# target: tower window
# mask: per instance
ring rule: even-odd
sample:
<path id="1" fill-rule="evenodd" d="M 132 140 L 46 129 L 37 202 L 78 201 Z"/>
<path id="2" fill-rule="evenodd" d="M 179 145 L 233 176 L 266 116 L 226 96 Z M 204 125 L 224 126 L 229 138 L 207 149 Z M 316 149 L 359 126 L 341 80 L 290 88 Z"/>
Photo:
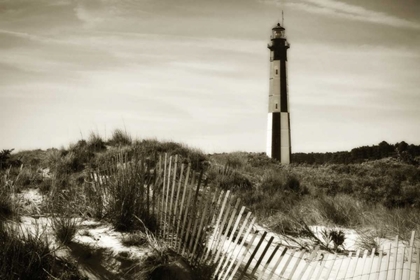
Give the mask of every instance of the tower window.
<path id="1" fill-rule="evenodd" d="M 278 109 L 278 104 L 275 104 L 275 109 Z"/>
<path id="2" fill-rule="evenodd" d="M 276 69 L 275 72 L 276 75 L 278 75 L 278 69 Z"/>

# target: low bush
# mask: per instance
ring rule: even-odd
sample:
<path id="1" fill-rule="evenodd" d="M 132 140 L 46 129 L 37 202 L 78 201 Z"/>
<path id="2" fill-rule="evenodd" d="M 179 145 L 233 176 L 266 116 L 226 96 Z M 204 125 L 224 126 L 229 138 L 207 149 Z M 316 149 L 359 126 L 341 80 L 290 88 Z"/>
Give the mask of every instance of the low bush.
<path id="1" fill-rule="evenodd" d="M 115 129 L 113 133 L 111 139 L 108 140 L 108 144 L 112 146 L 119 147 L 131 145 L 132 141 L 132 138 L 126 132 L 121 130 L 122 129 Z"/>
<path id="2" fill-rule="evenodd" d="M 363 206 L 356 200 L 350 196 L 344 195 L 340 195 L 334 197 L 322 196 L 317 198 L 315 208 L 326 221 L 330 222 L 334 225 L 342 226 L 347 227 L 352 226 L 356 226 L 360 225 L 362 221 L 361 217 L 363 214 Z M 359 213 L 356 216 L 355 213 Z"/>
<path id="3" fill-rule="evenodd" d="M 76 218 L 66 217 L 56 217 L 52 218 L 52 227 L 54 234 L 56 238 L 61 244 L 66 245 L 67 245 L 72 241 L 76 234 L 78 229 L 79 223 Z"/>

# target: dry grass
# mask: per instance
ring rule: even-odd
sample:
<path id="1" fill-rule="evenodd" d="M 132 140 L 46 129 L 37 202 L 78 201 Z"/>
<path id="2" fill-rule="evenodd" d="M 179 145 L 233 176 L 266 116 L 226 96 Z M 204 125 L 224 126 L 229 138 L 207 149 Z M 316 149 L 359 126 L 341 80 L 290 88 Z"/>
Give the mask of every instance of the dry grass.
<path id="1" fill-rule="evenodd" d="M 76 234 L 79 226 L 79 222 L 76 218 L 59 216 L 57 217 L 53 217 L 51 222 L 53 231 L 56 238 L 61 244 L 66 245 L 67 245 L 72 241 Z"/>

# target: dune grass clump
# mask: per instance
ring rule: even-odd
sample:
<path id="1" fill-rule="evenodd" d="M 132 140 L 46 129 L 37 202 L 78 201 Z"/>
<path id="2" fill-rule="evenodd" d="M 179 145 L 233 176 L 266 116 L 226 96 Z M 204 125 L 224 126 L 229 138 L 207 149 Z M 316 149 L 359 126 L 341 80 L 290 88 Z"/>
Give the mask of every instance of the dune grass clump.
<path id="1" fill-rule="evenodd" d="M 43 279 L 73 279 L 71 280 L 83 279 L 79 274 L 74 264 L 58 258 L 54 254 L 48 246 L 48 241 L 39 229 L 34 233 L 24 232 L 21 228 L 17 228 L 0 221 L 0 279 L 40 280 Z"/>
<path id="2" fill-rule="evenodd" d="M 54 232 L 54 234 L 56 238 L 60 243 L 64 245 L 68 245 L 74 238 L 76 234 L 78 229 L 79 223 L 76 219 L 76 218 L 67 217 L 63 217 L 57 216 L 59 217 L 54 217 L 52 220 L 52 228 Z"/>
<path id="3" fill-rule="evenodd" d="M 134 232 L 123 236 L 122 240 L 122 244 L 126 246 L 142 246 L 147 244 L 147 235 L 142 232 Z"/>
<path id="4" fill-rule="evenodd" d="M 377 254 L 381 249 L 380 239 L 378 236 L 377 232 L 374 230 L 364 230 L 362 231 L 358 231 L 358 237 L 355 244 L 357 248 L 364 251 L 365 250 L 372 251 L 373 248 Z"/>
<path id="5" fill-rule="evenodd" d="M 120 129 L 116 129 L 113 133 L 111 138 L 108 140 L 108 144 L 112 146 L 118 147 L 127 146 L 132 144 L 132 139 L 130 135 L 126 132 Z"/>

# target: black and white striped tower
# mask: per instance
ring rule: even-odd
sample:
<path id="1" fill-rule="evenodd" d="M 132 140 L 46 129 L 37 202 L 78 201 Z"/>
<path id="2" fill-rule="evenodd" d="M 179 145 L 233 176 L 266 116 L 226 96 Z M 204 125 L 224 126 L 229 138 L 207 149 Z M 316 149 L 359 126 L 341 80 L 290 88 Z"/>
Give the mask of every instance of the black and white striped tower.
<path id="1" fill-rule="evenodd" d="M 271 42 L 268 46 L 270 50 L 270 79 L 269 90 L 267 136 L 267 150 L 266 152 L 268 156 L 278 160 L 282 163 L 286 164 L 290 163 L 291 157 L 291 145 L 290 122 L 287 76 L 287 51 L 290 46 L 285 37 L 285 29 L 279 23 L 272 29 Z"/>

